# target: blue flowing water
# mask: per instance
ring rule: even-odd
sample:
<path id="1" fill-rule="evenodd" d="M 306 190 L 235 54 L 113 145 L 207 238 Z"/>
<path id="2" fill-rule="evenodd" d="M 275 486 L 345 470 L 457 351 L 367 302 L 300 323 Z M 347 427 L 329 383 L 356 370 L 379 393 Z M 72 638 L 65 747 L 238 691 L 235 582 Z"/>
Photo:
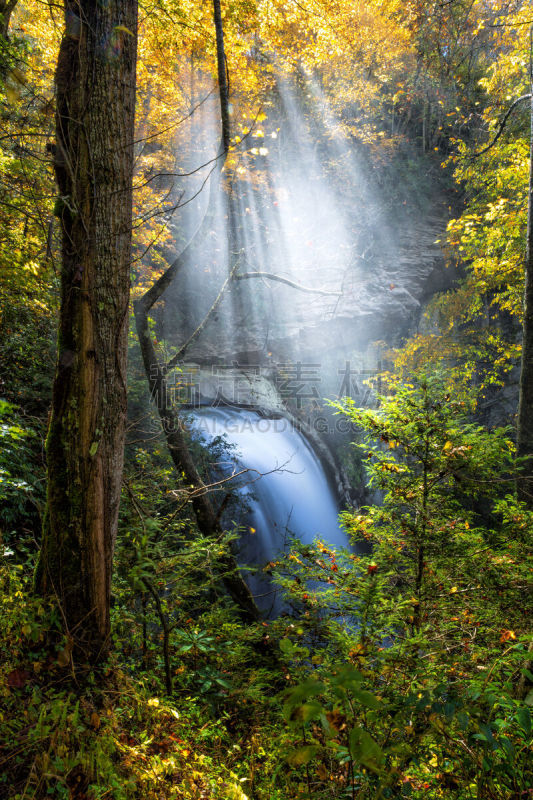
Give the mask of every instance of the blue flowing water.
<path id="1" fill-rule="evenodd" d="M 339 504 L 319 459 L 303 435 L 285 418 L 266 418 L 251 410 L 204 406 L 191 412 L 192 428 L 204 442 L 210 443 L 220 436 L 232 447 L 230 456 L 224 456 L 215 468 L 217 473 L 226 476 L 244 469 L 249 471 L 237 478 L 239 487 L 238 491 L 248 509 L 242 512 L 241 518 L 232 520 L 243 527 L 239 542 L 238 560 L 242 564 L 262 568 L 287 548 L 291 538 L 298 537 L 303 543 L 312 543 L 316 537 L 337 549 L 350 547 L 345 531 L 338 524 Z M 279 613 L 280 603 L 271 584 L 259 577 L 260 573 L 247 579 L 261 609 Z"/>

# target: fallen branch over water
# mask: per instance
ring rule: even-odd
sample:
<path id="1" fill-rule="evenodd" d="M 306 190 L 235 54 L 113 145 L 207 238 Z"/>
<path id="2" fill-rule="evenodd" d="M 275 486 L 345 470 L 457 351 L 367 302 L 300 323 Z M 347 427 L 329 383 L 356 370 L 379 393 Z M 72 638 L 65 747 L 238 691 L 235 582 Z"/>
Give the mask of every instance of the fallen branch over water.
<path id="1" fill-rule="evenodd" d="M 235 275 L 233 280 L 240 280 L 256 278 L 264 278 L 283 283 L 303 292 L 317 294 L 335 296 L 340 296 L 342 292 L 336 292 L 315 288 L 307 287 L 297 283 L 287 278 L 268 272 L 256 271 Z"/>

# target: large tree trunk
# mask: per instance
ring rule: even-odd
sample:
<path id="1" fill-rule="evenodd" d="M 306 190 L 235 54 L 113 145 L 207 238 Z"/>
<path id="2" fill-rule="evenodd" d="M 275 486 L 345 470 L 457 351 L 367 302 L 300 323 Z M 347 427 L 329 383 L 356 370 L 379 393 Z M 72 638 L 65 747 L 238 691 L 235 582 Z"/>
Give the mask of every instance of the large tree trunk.
<path id="1" fill-rule="evenodd" d="M 522 354 L 517 431 L 517 446 L 518 456 L 523 459 L 517 483 L 518 495 L 519 499 L 526 503 L 533 510 L 533 74 L 532 77 L 530 107 L 530 163 L 528 205 L 528 218 L 526 252 L 524 305 Z"/>
<path id="2" fill-rule="evenodd" d="M 131 222 L 137 15 L 137 0 L 109 0 L 105 3 L 65 0 L 66 29 L 60 48 L 56 73 L 57 92 L 55 166 L 59 195 L 55 212 L 60 219 L 62 234 L 61 299 L 57 362 L 47 446 L 48 492 L 41 553 L 35 581 L 39 592 L 57 597 L 70 635 L 91 662 L 104 655 L 108 647 L 111 572 L 121 487 L 126 406 L 126 365 L 131 249 Z"/>
<path id="3" fill-rule="evenodd" d="M 0 0 L 0 33 L 4 38 L 8 37 L 10 18 L 18 0 Z"/>

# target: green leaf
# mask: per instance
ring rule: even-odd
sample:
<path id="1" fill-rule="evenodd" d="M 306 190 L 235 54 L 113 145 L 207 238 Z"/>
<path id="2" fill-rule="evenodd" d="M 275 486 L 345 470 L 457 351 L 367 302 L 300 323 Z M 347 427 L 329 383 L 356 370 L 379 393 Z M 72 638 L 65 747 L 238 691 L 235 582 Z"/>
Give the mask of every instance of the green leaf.
<path id="1" fill-rule="evenodd" d="M 367 731 L 359 727 L 355 727 L 350 733 L 349 738 L 349 748 L 353 761 L 359 763 L 374 771 L 379 771 L 379 764 L 383 758 L 383 751 Z"/>
<path id="2" fill-rule="evenodd" d="M 300 766 L 306 764 L 314 758 L 320 749 L 319 745 L 307 745 L 291 752 L 287 757 L 287 761 L 293 766 Z"/>
<path id="3" fill-rule="evenodd" d="M 482 733 L 480 734 L 484 736 L 484 740 L 488 742 L 492 742 L 494 738 L 492 730 L 490 726 L 484 723 L 480 723 L 479 728 Z"/>
<path id="4" fill-rule="evenodd" d="M 321 704 L 314 702 L 310 702 L 294 708 L 291 714 L 291 720 L 294 721 L 298 720 L 299 722 L 306 723 L 314 719 L 318 719 L 324 710 Z"/>
<path id="5" fill-rule="evenodd" d="M 460 711 L 457 715 L 457 721 L 460 727 L 463 731 L 467 729 L 469 724 L 469 717 L 468 713 L 464 711 Z"/>
<path id="6" fill-rule="evenodd" d="M 515 754 L 515 750 L 510 740 L 506 737 L 501 737 L 500 742 L 503 749 L 509 758 L 513 758 Z"/>
<path id="7" fill-rule="evenodd" d="M 290 639 L 284 637 L 279 643 L 280 650 L 286 655 L 291 656 L 294 652 L 294 646 Z"/>
<path id="8" fill-rule="evenodd" d="M 347 664 L 342 667 L 332 679 L 332 684 L 347 690 L 357 689 L 364 679 L 363 675 L 350 664 Z"/>
<path id="9" fill-rule="evenodd" d="M 309 679 L 290 690 L 286 694 L 287 698 L 284 705 L 283 710 L 284 717 L 286 721 L 291 721 L 294 717 L 294 710 L 300 706 L 305 705 L 305 701 L 311 697 L 315 697 L 321 694 L 325 688 L 323 683 L 313 679 Z"/>
<path id="10" fill-rule="evenodd" d="M 372 694 L 364 690 L 354 689 L 351 693 L 354 698 L 360 703 L 368 708 L 373 709 L 377 709 L 381 707 L 381 702 Z"/>
<path id="11" fill-rule="evenodd" d="M 323 683 L 311 678 L 305 681 L 293 688 L 287 691 L 287 704 L 294 706 L 299 705 L 310 697 L 314 697 L 319 695 L 324 691 L 325 687 Z"/>
<path id="12" fill-rule="evenodd" d="M 524 732 L 528 736 L 530 736 L 532 731 L 531 713 L 529 708 L 520 708 L 516 714 L 516 719 Z"/>

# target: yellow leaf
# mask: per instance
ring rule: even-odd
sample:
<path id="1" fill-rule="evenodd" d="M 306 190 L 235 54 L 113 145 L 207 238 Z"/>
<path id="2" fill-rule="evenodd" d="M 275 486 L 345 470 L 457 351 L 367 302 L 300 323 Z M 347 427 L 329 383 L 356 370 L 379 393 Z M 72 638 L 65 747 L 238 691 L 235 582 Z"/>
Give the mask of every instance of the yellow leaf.
<path id="1" fill-rule="evenodd" d="M 510 630 L 503 630 L 500 638 L 500 642 L 503 643 L 510 640 L 515 640 L 516 638 L 514 631 Z"/>

